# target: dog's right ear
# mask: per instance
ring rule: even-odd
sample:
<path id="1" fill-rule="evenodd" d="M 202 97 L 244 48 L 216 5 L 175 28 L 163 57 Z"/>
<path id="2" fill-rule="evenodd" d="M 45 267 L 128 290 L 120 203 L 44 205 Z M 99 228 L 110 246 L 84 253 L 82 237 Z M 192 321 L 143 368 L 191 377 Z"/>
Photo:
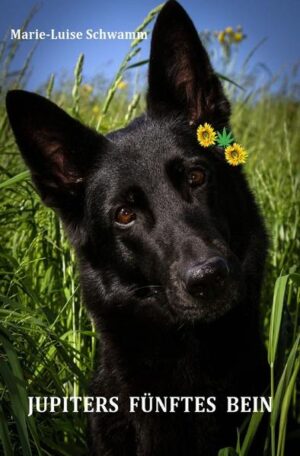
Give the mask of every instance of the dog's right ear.
<path id="1" fill-rule="evenodd" d="M 98 155 L 109 142 L 106 138 L 89 129 L 71 117 L 56 105 L 48 100 L 36 94 L 19 90 L 14 90 L 7 93 L 6 103 L 9 120 L 18 145 L 23 157 L 31 172 L 33 181 L 45 204 L 58 209 L 62 216 L 72 216 L 75 211 L 80 211 L 85 181 L 88 175 L 92 170 Z"/>

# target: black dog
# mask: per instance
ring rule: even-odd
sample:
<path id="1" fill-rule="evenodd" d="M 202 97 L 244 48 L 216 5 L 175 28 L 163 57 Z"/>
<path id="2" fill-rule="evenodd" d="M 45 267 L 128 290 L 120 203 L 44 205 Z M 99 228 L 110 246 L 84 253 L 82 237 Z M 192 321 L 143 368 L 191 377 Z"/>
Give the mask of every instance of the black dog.
<path id="1" fill-rule="evenodd" d="M 224 160 L 224 148 L 203 149 L 196 141 L 196 129 L 199 123 L 209 122 L 218 130 L 229 126 L 230 107 L 218 78 L 211 67 L 208 56 L 191 21 L 179 4 L 171 0 L 162 9 L 153 32 L 147 101 L 147 113 L 123 129 L 104 137 L 74 120 L 52 103 L 37 95 L 21 91 L 11 91 L 7 97 L 7 111 L 18 145 L 32 173 L 33 180 L 45 204 L 55 208 L 61 217 L 77 253 L 83 290 L 87 306 L 101 334 L 101 357 L 93 385 L 93 395 L 119 398 L 119 412 L 93 415 L 90 428 L 94 454 L 103 456 L 216 455 L 219 448 L 235 445 L 237 428 L 244 419 L 240 414 L 226 414 L 226 396 L 261 396 L 266 383 L 266 363 L 259 335 L 258 306 L 267 242 L 263 221 L 240 167 L 232 167 Z M 215 396 L 218 400 L 216 413 L 184 413 L 182 405 L 173 413 L 130 413 L 128 409 L 129 396 L 143 396 L 145 392 L 155 396 Z"/>

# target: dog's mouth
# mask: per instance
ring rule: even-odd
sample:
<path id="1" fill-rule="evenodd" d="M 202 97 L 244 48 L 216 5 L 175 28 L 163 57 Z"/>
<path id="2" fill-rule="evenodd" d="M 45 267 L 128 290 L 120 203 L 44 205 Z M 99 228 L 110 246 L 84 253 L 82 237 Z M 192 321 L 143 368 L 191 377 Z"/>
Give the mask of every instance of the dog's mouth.
<path id="1" fill-rule="evenodd" d="M 215 258 L 206 266 L 205 277 L 197 269 L 192 271 L 187 277 L 179 273 L 177 268 L 170 271 L 170 277 L 166 285 L 160 284 L 145 285 L 136 288 L 134 293 L 140 304 L 141 309 L 151 309 L 155 313 L 163 314 L 173 321 L 213 321 L 223 316 L 241 302 L 244 292 L 244 282 L 242 278 L 241 267 L 235 262 L 230 262 L 223 264 L 221 260 Z"/>
<path id="2" fill-rule="evenodd" d="M 218 293 L 211 287 L 207 287 L 192 295 L 185 289 L 174 289 L 174 288 L 167 290 L 167 298 L 168 304 L 174 317 L 179 320 L 196 320 L 208 322 L 213 321 L 221 317 L 238 305 L 241 300 L 242 292 L 240 283 L 233 281 L 228 281 L 224 283 Z"/>
<path id="3" fill-rule="evenodd" d="M 155 313 L 162 314 L 170 320 L 175 322 L 194 321 L 199 321 L 208 322 L 213 321 L 221 317 L 238 305 L 241 300 L 243 293 L 243 285 L 241 281 L 236 279 L 228 279 L 219 284 L 219 287 L 207 286 L 195 291 L 192 296 L 187 289 L 184 283 L 178 281 L 167 287 L 160 285 L 149 285 L 140 287 L 135 290 L 135 295 L 139 302 L 139 306 L 141 310 L 150 309 Z"/>

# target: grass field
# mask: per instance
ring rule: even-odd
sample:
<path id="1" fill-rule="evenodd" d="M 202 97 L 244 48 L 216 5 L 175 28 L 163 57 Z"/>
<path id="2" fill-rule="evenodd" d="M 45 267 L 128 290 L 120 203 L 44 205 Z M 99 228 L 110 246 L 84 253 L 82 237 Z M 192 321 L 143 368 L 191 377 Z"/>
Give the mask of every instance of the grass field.
<path id="1" fill-rule="evenodd" d="M 85 434 L 86 418 L 80 414 L 38 414 L 27 418 L 28 396 L 69 396 L 84 395 L 93 365 L 98 340 L 82 303 L 73 254 L 58 219 L 52 211 L 42 206 L 31 184 L 14 142 L 4 109 L 4 94 L 9 87 L 22 87 L 30 62 L 25 62 L 23 70 L 14 80 L 8 79 L 9 66 L 18 50 L 17 46 L 0 49 L 1 104 L 0 109 L 0 301 L 0 443 L 0 455 L 85 455 Z M 300 447 L 300 435 L 299 374 L 300 277 L 299 272 L 300 246 L 299 226 L 300 208 L 299 186 L 300 166 L 300 112 L 298 100 L 282 92 L 263 91 L 248 98 L 245 93 L 234 97 L 232 122 L 233 130 L 240 143 L 247 146 L 249 157 L 246 170 L 252 188 L 266 221 L 270 238 L 270 245 L 261 305 L 261 326 L 267 348 L 270 367 L 270 394 L 274 399 L 266 441 L 266 455 L 283 456 L 286 436 L 293 438 L 294 445 Z M 78 59 L 71 89 L 54 89 L 52 77 L 42 93 L 56 101 L 72 114 L 92 126 L 106 132 L 126 124 L 143 109 L 143 96 L 124 85 L 125 71 L 138 51 L 138 42 L 133 44 L 108 92 L 95 93 L 91 85 L 82 80 L 83 56 Z M 262 416 L 256 413 L 231 446 L 236 450 L 220 449 L 220 455 L 246 455 Z M 290 436 L 286 429 L 289 414 L 299 427 Z M 156 10 L 147 17 L 140 29 L 146 28 L 155 15 Z M 226 82 L 227 90 L 231 93 L 231 84 Z"/>

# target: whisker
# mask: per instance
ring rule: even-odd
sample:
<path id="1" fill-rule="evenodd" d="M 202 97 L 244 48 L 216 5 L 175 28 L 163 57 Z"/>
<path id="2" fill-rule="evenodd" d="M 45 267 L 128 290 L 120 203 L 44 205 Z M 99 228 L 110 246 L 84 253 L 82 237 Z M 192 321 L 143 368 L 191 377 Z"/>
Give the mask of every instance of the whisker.
<path id="1" fill-rule="evenodd" d="M 145 285 L 147 286 L 137 287 L 133 287 L 132 290 L 133 291 L 135 292 L 138 291 L 145 289 L 151 289 L 149 290 L 153 289 L 151 288 L 160 289 L 158 288 L 163 289 L 163 286 L 159 285 Z"/>

